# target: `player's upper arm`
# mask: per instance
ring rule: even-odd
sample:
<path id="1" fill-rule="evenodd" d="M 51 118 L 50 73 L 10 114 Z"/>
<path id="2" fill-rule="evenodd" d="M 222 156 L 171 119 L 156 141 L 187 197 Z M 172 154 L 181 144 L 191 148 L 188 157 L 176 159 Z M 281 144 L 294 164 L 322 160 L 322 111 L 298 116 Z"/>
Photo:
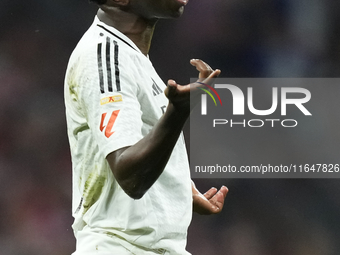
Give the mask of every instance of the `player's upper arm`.
<path id="1" fill-rule="evenodd" d="M 83 110 L 95 141 L 98 145 L 99 152 L 105 160 L 109 154 L 113 155 L 122 149 L 134 144 L 142 138 L 141 129 L 142 131 L 142 114 L 140 104 L 138 98 L 138 84 L 132 74 L 134 66 L 131 59 L 118 49 L 114 50 L 115 44 L 112 40 L 110 47 L 104 36 L 103 41 L 100 41 L 91 47 L 79 57 L 79 65 L 77 75 L 77 82 L 79 86 L 79 102 Z M 105 55 L 108 50 L 112 50 L 109 57 Z M 110 166 L 114 165 L 110 163 Z"/>

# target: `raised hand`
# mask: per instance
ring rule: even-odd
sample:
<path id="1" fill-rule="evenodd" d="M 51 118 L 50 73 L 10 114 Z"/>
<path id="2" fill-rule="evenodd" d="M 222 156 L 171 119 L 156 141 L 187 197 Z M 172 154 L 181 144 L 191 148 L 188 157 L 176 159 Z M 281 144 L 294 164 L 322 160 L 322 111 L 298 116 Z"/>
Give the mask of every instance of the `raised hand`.
<path id="1" fill-rule="evenodd" d="M 189 62 L 199 71 L 198 79 L 197 82 L 191 84 L 185 85 L 181 85 L 177 84 L 174 80 L 169 80 L 167 87 L 165 90 L 165 94 L 169 100 L 174 106 L 176 109 L 187 112 L 190 110 L 190 94 L 195 93 L 198 97 L 201 92 L 198 88 L 204 86 L 200 83 L 210 84 L 212 81 L 212 79 L 218 77 L 221 71 L 218 69 L 214 70 L 207 64 L 203 61 L 198 59 L 194 59 Z M 192 106 L 198 102 L 191 102 Z M 195 98 L 195 95 L 192 95 L 191 99 Z"/>

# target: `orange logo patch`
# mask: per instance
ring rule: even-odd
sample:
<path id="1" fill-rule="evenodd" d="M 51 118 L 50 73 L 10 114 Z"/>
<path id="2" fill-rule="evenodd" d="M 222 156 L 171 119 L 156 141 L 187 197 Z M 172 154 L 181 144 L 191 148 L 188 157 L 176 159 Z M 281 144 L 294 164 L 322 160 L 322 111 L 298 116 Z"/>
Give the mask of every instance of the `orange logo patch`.
<path id="1" fill-rule="evenodd" d="M 121 110 L 115 110 L 117 111 L 113 111 L 109 120 L 107 124 L 108 125 L 104 125 L 104 121 L 106 117 L 107 113 L 103 113 L 101 118 L 100 129 L 100 130 L 102 133 L 105 128 L 105 135 L 108 139 L 114 132 L 115 131 L 112 131 L 113 126 L 115 122 L 120 111 Z"/>

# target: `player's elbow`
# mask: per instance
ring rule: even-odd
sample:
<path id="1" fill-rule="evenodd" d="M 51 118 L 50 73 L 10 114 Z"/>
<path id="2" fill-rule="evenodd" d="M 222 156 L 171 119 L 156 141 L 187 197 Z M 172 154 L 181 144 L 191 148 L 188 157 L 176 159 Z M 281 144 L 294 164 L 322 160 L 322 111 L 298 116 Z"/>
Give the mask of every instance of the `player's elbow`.
<path id="1" fill-rule="evenodd" d="M 153 174 L 149 174 L 154 172 L 153 169 L 148 166 L 143 168 L 143 164 L 135 164 L 136 160 L 131 159 L 131 157 L 127 156 L 124 157 L 123 152 L 128 148 L 123 148 L 108 155 L 107 158 L 109 165 L 114 176 L 119 185 L 126 194 L 130 197 L 136 200 L 141 199 L 150 187 L 152 186 L 156 179 Z"/>
<path id="2" fill-rule="evenodd" d="M 126 194 L 133 199 L 138 200 L 142 198 L 145 194 L 147 191 L 142 182 L 131 179 L 129 180 L 117 180 L 119 184 Z"/>
<path id="3" fill-rule="evenodd" d="M 133 191 L 125 191 L 128 196 L 135 200 L 139 200 L 140 199 L 144 196 L 145 192 L 143 192 L 137 191 L 139 192 Z"/>

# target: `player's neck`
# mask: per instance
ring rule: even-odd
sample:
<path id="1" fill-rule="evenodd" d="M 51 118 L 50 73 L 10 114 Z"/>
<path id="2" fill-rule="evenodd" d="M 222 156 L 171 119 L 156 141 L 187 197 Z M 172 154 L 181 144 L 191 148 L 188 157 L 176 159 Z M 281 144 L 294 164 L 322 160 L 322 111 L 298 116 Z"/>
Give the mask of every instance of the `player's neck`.
<path id="1" fill-rule="evenodd" d="M 100 20 L 106 24 L 115 28 L 119 31 L 125 35 L 136 44 L 136 45 L 141 51 L 145 55 L 147 55 L 149 51 L 154 30 L 157 20 L 147 20 L 137 16 L 132 13 L 125 12 L 115 8 L 116 9 L 111 9 L 103 11 L 104 10 L 99 9 L 97 15 Z"/>

